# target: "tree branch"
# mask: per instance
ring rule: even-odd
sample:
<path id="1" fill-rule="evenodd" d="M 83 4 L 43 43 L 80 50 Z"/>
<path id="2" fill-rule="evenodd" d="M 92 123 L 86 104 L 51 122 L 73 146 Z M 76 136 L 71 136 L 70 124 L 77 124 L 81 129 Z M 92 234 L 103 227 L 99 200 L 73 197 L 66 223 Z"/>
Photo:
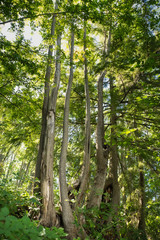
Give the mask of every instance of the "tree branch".
<path id="1" fill-rule="evenodd" d="M 59 12 L 55 13 L 51 12 L 52 13 L 43 13 L 35 15 L 31 17 L 23 17 L 16 19 L 12 19 L 2 22 L 0 22 L 0 25 L 3 25 L 9 23 L 18 21 L 22 21 L 26 19 L 33 19 L 40 16 L 48 16 L 46 15 L 53 16 L 51 15 L 55 16 L 61 14 L 65 14 L 68 12 Z"/>

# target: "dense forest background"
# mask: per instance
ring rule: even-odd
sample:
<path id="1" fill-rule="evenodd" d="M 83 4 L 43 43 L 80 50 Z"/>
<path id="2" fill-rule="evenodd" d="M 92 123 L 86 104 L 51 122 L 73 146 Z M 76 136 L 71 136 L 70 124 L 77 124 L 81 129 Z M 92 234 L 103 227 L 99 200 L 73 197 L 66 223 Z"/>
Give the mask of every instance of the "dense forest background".
<path id="1" fill-rule="evenodd" d="M 160 34 L 159 1 L 155 0 L 62 0 L 27 0 L 0 0 L 0 27 L 5 28 L 14 33 L 14 39 L 7 38 L 7 34 L 0 34 L 0 147 L 0 239 L 30 239 L 34 240 L 43 239 L 71 239 L 144 240 L 149 239 L 156 240 L 160 239 L 160 139 L 159 135 L 160 127 Z M 26 26 L 30 27 L 32 34 L 37 34 L 37 41 L 41 34 L 40 44 L 26 38 Z"/>

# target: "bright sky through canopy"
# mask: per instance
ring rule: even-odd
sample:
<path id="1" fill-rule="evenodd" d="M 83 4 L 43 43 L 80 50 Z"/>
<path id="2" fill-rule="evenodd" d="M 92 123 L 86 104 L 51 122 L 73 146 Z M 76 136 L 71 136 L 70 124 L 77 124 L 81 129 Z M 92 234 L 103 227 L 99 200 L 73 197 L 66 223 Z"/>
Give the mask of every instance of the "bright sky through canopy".
<path id="1" fill-rule="evenodd" d="M 31 41 L 31 45 L 34 46 L 40 46 L 38 45 L 42 42 L 42 38 L 41 35 L 40 35 L 38 30 L 37 30 L 33 33 L 30 27 L 31 26 L 26 25 L 24 28 L 24 36 L 26 40 L 30 40 Z M 10 27 L 10 23 L 6 24 L 1 28 L 1 33 L 6 36 L 7 40 L 12 41 L 14 41 L 16 39 L 16 35 L 13 31 L 9 29 Z"/>

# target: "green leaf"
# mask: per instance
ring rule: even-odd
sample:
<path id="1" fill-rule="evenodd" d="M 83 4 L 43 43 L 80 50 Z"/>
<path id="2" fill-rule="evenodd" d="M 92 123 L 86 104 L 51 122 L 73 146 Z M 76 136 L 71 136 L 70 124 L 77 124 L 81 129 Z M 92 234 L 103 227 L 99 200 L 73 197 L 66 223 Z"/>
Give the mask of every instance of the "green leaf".
<path id="1" fill-rule="evenodd" d="M 9 215 L 9 209 L 7 207 L 3 207 L 0 212 L 0 219 L 3 218 L 4 218 Z"/>

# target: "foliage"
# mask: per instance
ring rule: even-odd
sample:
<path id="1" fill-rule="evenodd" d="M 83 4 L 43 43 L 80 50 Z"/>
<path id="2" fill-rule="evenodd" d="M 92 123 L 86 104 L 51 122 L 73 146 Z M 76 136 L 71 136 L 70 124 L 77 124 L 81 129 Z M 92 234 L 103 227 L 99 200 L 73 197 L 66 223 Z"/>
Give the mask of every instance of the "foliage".
<path id="1" fill-rule="evenodd" d="M 2 240 L 6 239 L 11 240 L 18 239 L 16 240 L 25 239 L 23 240 L 32 239 L 38 240 L 42 239 L 46 240 L 53 239 L 63 239 L 66 235 L 63 230 L 62 228 L 56 229 L 58 228 L 54 227 L 52 229 L 41 227 L 43 226 L 37 226 L 37 223 L 33 221 L 33 223 L 27 216 L 23 216 L 23 217 L 19 219 L 14 216 L 10 215 L 9 216 L 9 211 L 7 207 L 3 207 L 0 212 L 0 236 Z"/>
<path id="2" fill-rule="evenodd" d="M 52 229 L 46 228 L 39 226 L 39 221 L 32 220 L 37 217 L 40 210 L 40 206 L 41 204 L 39 199 L 24 192 L 24 189 L 17 189 L 14 184 L 10 179 L 9 183 L 7 180 L 3 179 L 0 185 L 0 210 L 1 208 L 0 215 L 0 239 L 6 239 L 11 240 L 16 238 L 17 239 L 31 239 L 42 239 L 46 240 L 53 239 L 63 239 L 66 235 L 62 228 L 58 228 L 54 227 Z"/>
<path id="3" fill-rule="evenodd" d="M 154 200 L 156 201 L 151 201 L 148 203 L 147 210 L 147 219 L 146 226 L 151 235 L 153 240 L 155 240 L 160 237 L 160 229 L 159 231 L 160 223 L 160 212 L 159 208 L 160 210 L 160 205 L 159 201 Z"/>
<path id="4" fill-rule="evenodd" d="M 119 219 L 115 217 L 111 223 L 108 223 L 109 219 L 110 216 L 115 214 L 111 208 L 111 207 L 110 203 L 103 203 L 102 201 L 100 208 L 96 207 L 89 209 L 88 210 L 85 206 L 83 209 L 78 209 L 78 213 L 79 215 L 83 215 L 83 218 L 85 218 L 85 222 L 83 225 L 83 226 L 85 229 L 90 240 L 91 239 L 115 239 L 117 235 L 116 228 L 119 224 L 120 219 L 118 220 Z M 78 225 L 78 222 L 75 223 Z M 122 217 L 121 220 L 122 222 Z"/>
<path id="5" fill-rule="evenodd" d="M 30 196 L 30 194 L 26 192 L 24 192 L 24 189 L 18 188 L 18 190 L 15 186 L 15 184 L 12 180 L 8 181 L 6 179 L 2 179 L 0 183 L 0 207 L 3 208 L 4 206 L 7 207 L 10 213 L 11 214 L 16 217 L 19 218 L 26 214 L 31 217 L 33 217 L 35 213 L 36 216 L 40 208 L 40 200 L 37 198 L 33 196 Z"/>
<path id="6" fill-rule="evenodd" d="M 86 55 L 88 63 L 88 76 L 91 105 L 91 144 L 90 175 L 87 191 L 80 212 L 85 220 L 84 228 L 91 239 L 115 238 L 115 229 L 118 225 L 121 239 L 141 239 L 141 233 L 138 227 L 141 205 L 141 193 L 139 172 L 142 168 L 144 174 L 145 212 L 146 231 L 149 239 L 159 239 L 160 220 L 159 216 L 160 184 L 158 177 L 160 172 L 160 159 L 159 152 L 160 146 L 159 131 L 160 113 L 159 74 L 160 56 L 159 43 L 160 39 L 159 30 L 159 2 L 155 0 L 139 1 L 90 0 L 80 1 L 76 0 L 70 1 L 60 1 L 59 8 L 56 14 L 56 23 L 55 36 L 51 37 L 50 29 L 55 1 L 47 0 L 38 1 L 2 0 L 0 19 L 0 23 L 11 22 L 10 29 L 15 31 L 15 40 L 8 41 L 4 35 L 0 34 L 0 63 L 1 67 L 0 86 L 0 175 L 2 179 L 0 183 L 0 202 L 1 212 L 0 229 L 2 238 L 13 239 L 21 239 L 21 233 L 27 239 L 51 239 L 63 237 L 63 230 L 55 228 L 51 231 L 42 227 L 37 227 L 38 223 L 30 220 L 27 216 L 32 219 L 39 213 L 40 205 L 40 200 L 32 196 L 34 174 L 41 128 L 41 114 L 43 103 L 44 79 L 47 62 L 47 50 L 49 45 L 53 43 L 53 50 L 56 50 L 56 40 L 59 29 L 63 32 L 62 37 L 61 80 L 57 103 L 54 156 L 54 185 L 56 209 L 60 212 L 59 186 L 58 182 L 59 170 L 59 163 L 63 131 L 62 125 L 65 97 L 69 72 L 70 28 L 71 19 L 74 19 L 75 42 L 74 64 L 74 76 L 70 102 L 69 133 L 67 159 L 67 184 L 73 187 L 75 182 L 82 177 L 84 148 L 85 104 L 84 75 L 84 56 L 83 43 L 84 17 L 87 22 L 87 46 Z M 119 215 L 115 218 L 111 205 L 102 202 L 100 208 L 86 209 L 89 194 L 96 175 L 96 130 L 98 106 L 97 78 L 106 69 L 106 75 L 103 86 L 103 103 L 105 144 L 111 146 L 111 129 L 115 133 L 116 139 L 113 145 L 117 143 L 119 165 L 117 174 L 120 186 L 120 202 Z M 32 46 L 30 41 L 25 39 L 23 30 L 26 24 L 30 24 L 33 32 L 38 28 L 40 33 L 44 41 L 37 47 Z M 109 87 L 109 78 L 113 77 L 115 113 L 111 112 L 111 99 Z M 108 37 L 111 28 L 111 45 L 110 54 L 107 56 L 104 44 Z M 52 66 L 51 78 L 54 79 L 55 63 L 55 55 L 51 58 Z M 109 156 L 107 167 L 107 178 L 110 178 L 111 164 L 111 156 Z M 76 204 L 77 189 L 73 189 L 71 202 Z M 114 113 L 116 117 L 116 123 L 113 127 L 110 118 Z M 109 216 L 113 218 L 112 222 L 108 223 Z M 80 225 L 77 218 L 76 225 Z"/>

